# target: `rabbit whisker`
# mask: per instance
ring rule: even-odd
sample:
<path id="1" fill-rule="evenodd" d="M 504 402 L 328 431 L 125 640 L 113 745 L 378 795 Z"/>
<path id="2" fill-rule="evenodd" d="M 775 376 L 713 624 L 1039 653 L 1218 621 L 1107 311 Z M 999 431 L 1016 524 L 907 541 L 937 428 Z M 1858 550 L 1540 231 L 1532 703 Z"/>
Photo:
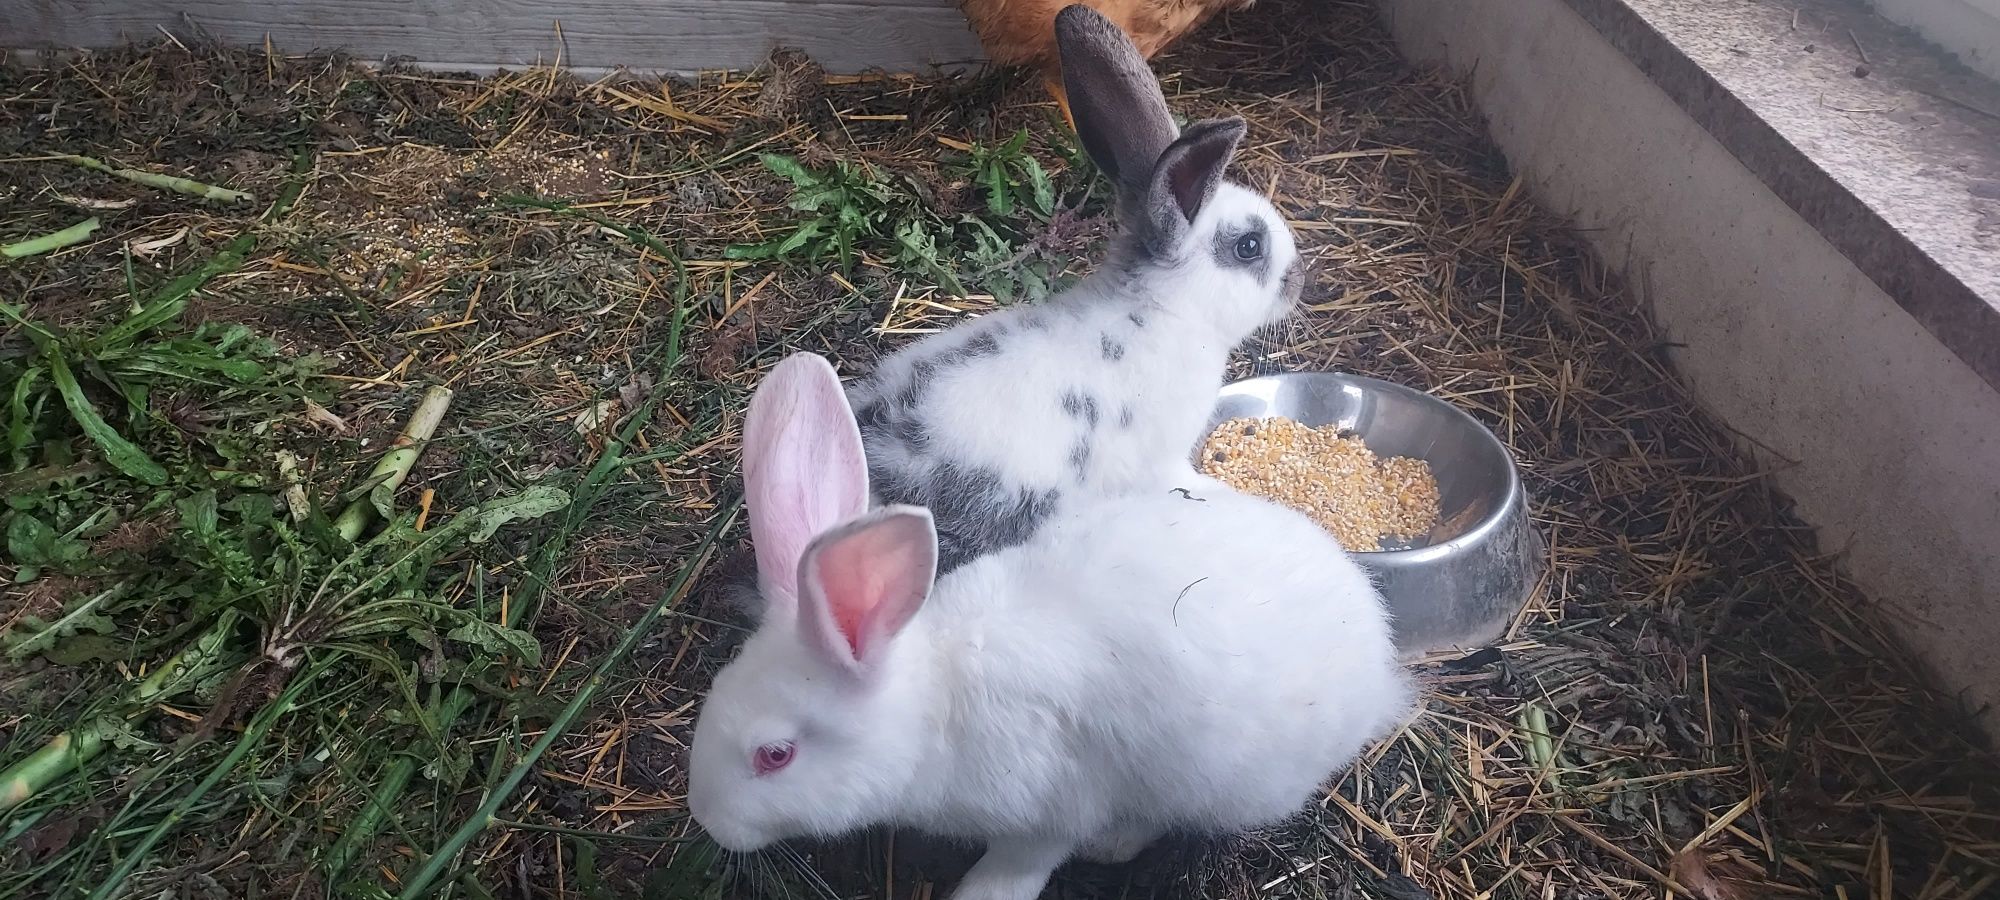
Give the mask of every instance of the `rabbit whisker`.
<path id="1" fill-rule="evenodd" d="M 1250 341 L 1246 342 L 1249 375 L 1256 376 L 1270 374 L 1283 368 L 1280 358 L 1288 346 L 1285 340 L 1298 319 L 1295 312 L 1282 319 L 1260 326 Z"/>
<path id="2" fill-rule="evenodd" d="M 758 893 L 760 897 L 775 896 L 790 900 L 792 896 L 789 883 L 776 868 L 769 854 L 760 853 L 755 856 L 758 865 L 759 879 Z"/>
<path id="3" fill-rule="evenodd" d="M 839 900 L 840 894 L 818 871 L 802 853 L 788 845 L 781 845 L 795 868 L 803 877 L 810 888 L 819 896 L 828 900 Z"/>

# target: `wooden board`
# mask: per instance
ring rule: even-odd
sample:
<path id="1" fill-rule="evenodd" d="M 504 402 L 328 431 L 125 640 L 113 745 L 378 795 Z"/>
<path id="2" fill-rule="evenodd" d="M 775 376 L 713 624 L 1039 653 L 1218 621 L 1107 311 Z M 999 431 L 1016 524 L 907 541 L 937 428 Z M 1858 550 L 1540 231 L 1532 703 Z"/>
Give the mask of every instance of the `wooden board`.
<path id="1" fill-rule="evenodd" d="M 690 73 L 698 70 L 755 67 L 774 45 L 798 46 L 832 72 L 921 71 L 933 65 L 958 66 L 980 60 L 980 48 L 952 0 L 491 0 L 0 0 L 0 48 L 50 51 L 110 47 L 128 40 L 156 41 L 163 30 L 183 39 L 205 37 L 227 44 L 262 46 L 267 37 L 282 53 L 340 49 L 365 59 L 400 58 L 432 69 L 482 72 L 556 62 L 586 74 L 624 67 L 640 73 Z"/>

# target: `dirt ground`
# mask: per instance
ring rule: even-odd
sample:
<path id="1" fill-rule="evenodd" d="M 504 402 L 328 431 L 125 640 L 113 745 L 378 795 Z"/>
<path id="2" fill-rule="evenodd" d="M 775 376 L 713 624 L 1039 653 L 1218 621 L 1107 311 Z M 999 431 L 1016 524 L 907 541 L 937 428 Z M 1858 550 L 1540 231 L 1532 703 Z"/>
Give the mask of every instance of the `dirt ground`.
<path id="1" fill-rule="evenodd" d="M 255 254 L 197 294 L 193 320 L 241 323 L 329 366 L 335 427 L 293 423 L 314 482 L 340 487 L 389 442 L 427 385 L 456 391 L 449 418 L 401 494 L 446 511 L 583 472 L 648 396 L 663 401 L 630 450 L 653 458 L 624 471 L 570 542 L 531 625 L 544 666 L 516 674 L 507 703 L 457 733 L 477 769 L 512 765 L 647 609 L 664 598 L 669 610 L 460 857 L 453 890 L 507 897 L 930 896 L 950 886 L 971 854 L 883 833 L 741 861 L 703 856 L 681 811 L 684 744 L 704 686 L 742 634 L 729 594 L 746 572 L 740 526 L 708 560 L 692 552 L 735 496 L 737 425 L 760 371 L 796 348 L 827 353 L 854 375 L 903 340 L 1025 296 L 1090 266 L 1107 225 L 1101 195 L 1031 77 L 826 77 L 802 60 L 671 84 L 526 72 L 479 79 L 167 44 L 106 53 L 48 71 L 0 70 L 0 244 L 51 231 L 89 209 L 106 223 L 88 244 L 0 270 L 0 295 L 46 322 L 79 326 L 116 314 L 130 263 L 151 276 L 186 270 L 247 229 L 261 234 Z M 1502 645 L 1422 666 L 1427 706 L 1295 824 L 1248 837 L 1171 840 L 1130 866 L 1066 869 L 1056 896 L 1504 898 L 1988 897 L 2000 888 L 2000 778 L 1949 699 L 1932 688 L 1725 430 L 1688 399 L 1634 287 L 1620 283 L 1519 189 L 1458 84 L 1401 63 L 1366 2 L 1275 0 L 1224 18 L 1157 64 L 1177 113 L 1245 116 L 1251 130 L 1234 177 L 1268 192 L 1295 224 L 1313 274 L 1298 318 L 1242 353 L 1240 372 L 1330 368 L 1379 376 L 1453 400 L 1515 449 L 1552 571 Z M 758 153 L 783 152 L 816 169 L 854 164 L 939 221 L 984 214 L 966 149 L 1001 146 L 1019 129 L 1054 190 L 1048 216 L 1013 215 L 1007 253 L 937 247 L 926 270 L 884 242 L 862 242 L 858 263 L 732 259 L 728 249 L 781 237 L 803 214 Z M 313 862 L 333 824 L 278 844 L 214 823 L 171 840 L 140 885 L 156 896 L 328 896 Z M 393 891 L 484 796 L 421 779 L 355 878 Z M 271 197 L 301 170 L 307 187 L 291 214 L 260 226 L 263 203 L 224 207 L 130 185 L 47 157 L 79 152 Z M 329 824 L 353 815 L 363 770 L 327 772 L 295 800 Z M 492 591 L 515 590 L 540 536 L 524 528 L 483 554 Z M 681 358 L 669 368 L 677 297 L 690 309 Z M 46 668 L 17 681 L 59 701 L 65 690 Z M 662 596 L 691 561 L 703 563 L 687 597 Z M 962 277 L 962 294 L 939 287 L 939 270 Z"/>

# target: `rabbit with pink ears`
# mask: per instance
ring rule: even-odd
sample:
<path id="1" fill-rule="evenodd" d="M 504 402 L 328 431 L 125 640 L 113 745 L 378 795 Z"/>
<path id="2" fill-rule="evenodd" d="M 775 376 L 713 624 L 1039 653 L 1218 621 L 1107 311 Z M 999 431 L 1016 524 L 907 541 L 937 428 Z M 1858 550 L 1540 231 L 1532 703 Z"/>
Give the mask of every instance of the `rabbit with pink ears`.
<path id="1" fill-rule="evenodd" d="M 1089 8 L 1076 4 L 1056 16 L 1056 38 L 1081 144 L 1116 187 L 1119 226 L 1109 260 L 1076 286 L 1040 304 L 1009 307 L 916 342 L 885 359 L 848 392 L 859 419 L 876 503 L 920 505 L 932 510 L 940 541 L 940 575 L 982 555 L 1025 541 L 1063 508 L 1100 497 L 1199 485 L 1188 459 L 1204 432 L 1231 352 L 1261 327 L 1280 321 L 1293 309 L 1305 277 L 1292 233 L 1281 215 L 1262 195 L 1223 178 L 1247 127 L 1235 117 L 1175 125 L 1158 81 L 1123 30 Z"/>
<path id="2" fill-rule="evenodd" d="M 745 480 L 757 561 L 772 592 L 764 621 L 713 683 L 693 737 L 688 798 L 695 821 L 728 850 L 751 851 L 794 836 L 831 836 L 883 823 L 984 843 L 986 851 L 953 893 L 954 900 L 1033 900 L 1058 866 L 1072 857 L 1121 862 L 1169 831 L 1233 832 L 1283 821 L 1301 810 L 1327 780 L 1406 716 L 1413 693 L 1392 649 L 1386 612 L 1367 578 L 1322 529 L 1298 513 L 1224 488 L 1205 487 L 1187 497 L 1157 492 L 1086 503 L 1051 519 L 1031 539 L 936 578 L 938 544 L 929 512 L 909 505 L 870 510 L 861 438 L 832 366 L 818 356 L 799 353 L 775 367 L 753 397 L 745 428 Z"/>

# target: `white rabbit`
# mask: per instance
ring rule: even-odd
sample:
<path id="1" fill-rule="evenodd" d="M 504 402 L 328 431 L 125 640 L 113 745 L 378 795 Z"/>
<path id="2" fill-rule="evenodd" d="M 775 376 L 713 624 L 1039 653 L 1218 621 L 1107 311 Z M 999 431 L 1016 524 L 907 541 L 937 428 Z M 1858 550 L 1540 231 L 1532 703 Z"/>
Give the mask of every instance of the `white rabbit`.
<path id="1" fill-rule="evenodd" d="M 1008 308 L 924 339 L 893 354 L 848 390 L 866 448 L 876 503 L 925 505 L 936 517 L 941 575 L 984 553 L 1020 543 L 1065 505 L 1103 496 L 1199 484 L 1188 461 L 1208 422 L 1230 353 L 1260 327 L 1283 319 L 1296 303 L 1304 278 L 1294 239 L 1284 219 L 1263 196 L 1222 178 L 1246 127 L 1240 118 L 1208 120 L 1177 129 L 1155 77 L 1123 31 L 1099 14 L 1077 4 L 1057 14 L 1056 33 L 1066 85 L 1084 149 L 1117 186 L 1119 227 L 1109 261 L 1073 288 L 1039 305 Z"/>
<path id="2" fill-rule="evenodd" d="M 833 836 L 869 825 L 899 824 L 942 836 L 983 841 L 987 850 L 952 895 L 957 900 L 1032 900 L 1058 866 L 1073 856 L 1122 862 L 1167 831 L 1230 832 L 1278 822 L 1299 812 L 1327 780 L 1406 715 L 1413 691 L 1394 657 L 1386 613 L 1369 580 L 1322 529 L 1298 513 L 1227 489 L 1106 499 L 1064 513 L 1023 544 L 979 558 L 933 584 L 937 549 L 930 516 L 919 507 L 887 506 L 834 525 L 822 516 L 857 509 L 868 478 L 849 427 L 819 430 L 831 440 L 764 443 L 791 436 L 759 428 L 746 452 L 761 461 L 748 473 L 752 513 L 786 525 L 756 532 L 760 567 L 792 567 L 797 591 L 775 595 L 762 624 L 718 677 L 699 714 L 691 750 L 688 797 L 694 819 L 725 848 L 748 852 L 797 835 Z M 800 353 L 776 367 L 751 401 L 753 418 L 828 424 L 844 416 L 833 369 L 820 357 Z M 789 522 L 824 530 L 807 542 Z"/>

